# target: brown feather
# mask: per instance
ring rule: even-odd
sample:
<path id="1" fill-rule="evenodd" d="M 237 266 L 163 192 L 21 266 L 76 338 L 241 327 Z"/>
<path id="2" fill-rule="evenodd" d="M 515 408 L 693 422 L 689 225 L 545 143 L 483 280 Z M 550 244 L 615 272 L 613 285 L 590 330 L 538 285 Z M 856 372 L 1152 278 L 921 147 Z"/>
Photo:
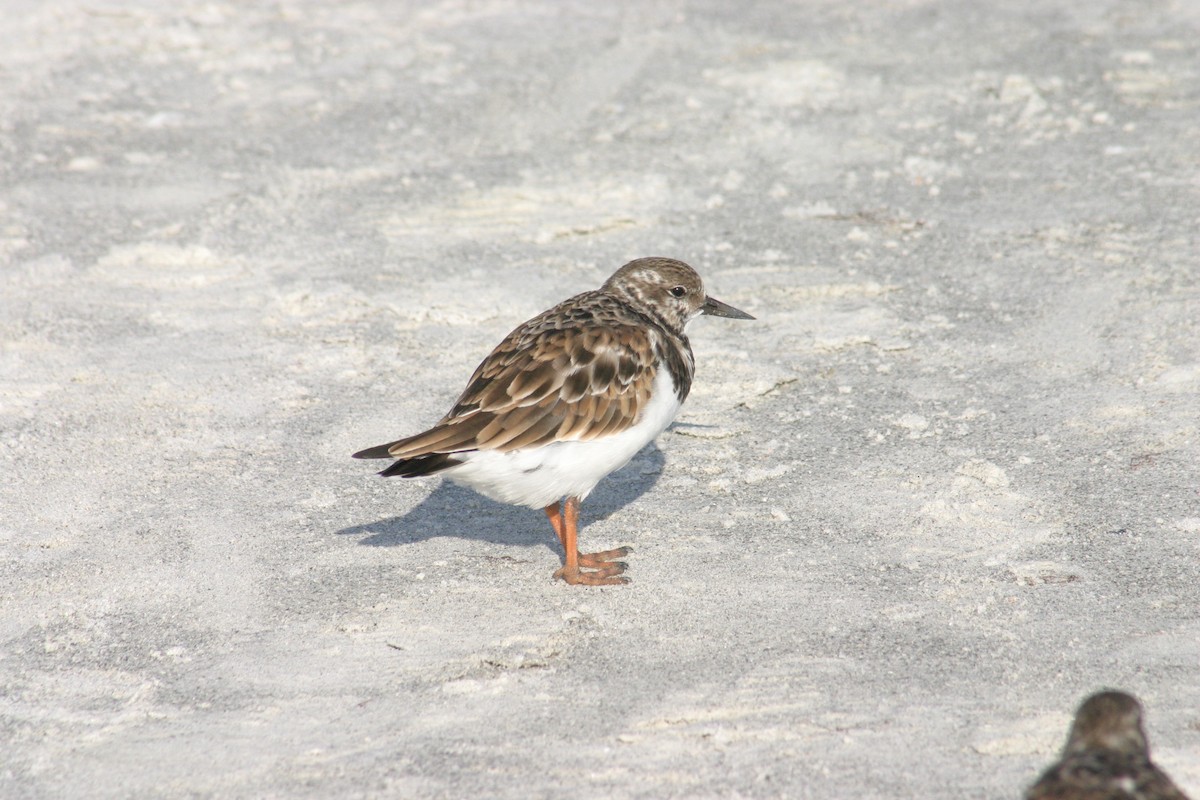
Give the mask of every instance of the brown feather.
<path id="1" fill-rule="evenodd" d="M 554 388 L 556 384 L 561 385 L 561 375 L 555 367 L 552 360 L 546 360 L 522 370 L 516 370 L 508 386 L 507 392 L 510 398 L 516 401 L 520 401 L 530 397 L 539 399 Z"/>
<path id="2" fill-rule="evenodd" d="M 438 452 L 453 452 L 464 449 L 475 449 L 462 446 L 474 441 L 477 434 L 493 419 L 493 415 L 482 411 L 473 415 L 442 424 L 420 434 L 394 443 L 389 449 L 390 455 L 397 458 L 406 458 Z"/>
<path id="3" fill-rule="evenodd" d="M 541 445 L 553 441 L 555 433 L 560 422 L 559 417 L 547 414 L 538 419 L 526 429 L 504 443 L 502 450 L 515 450 L 525 447 Z"/>
<path id="4" fill-rule="evenodd" d="M 615 381 L 617 366 L 615 360 L 609 352 L 597 357 L 591 368 L 591 392 L 598 394 L 610 394 L 610 388 Z"/>
<path id="5" fill-rule="evenodd" d="M 560 396 L 563 401 L 569 404 L 576 403 L 583 399 L 590 389 L 591 383 L 591 378 L 587 371 L 581 369 L 572 373 L 564 380 Z"/>
<path id="6" fill-rule="evenodd" d="M 620 432 L 633 425 L 649 402 L 660 358 L 669 367 L 678 392 L 684 395 L 691 378 L 692 358 L 689 344 L 681 331 L 669 330 L 602 289 L 576 296 L 532 319 L 509 334 L 476 369 L 450 412 L 432 429 L 392 444 L 385 452 L 402 459 L 480 449 L 506 451 L 533 446 L 560 438 L 587 440 Z M 363 457 L 383 455 L 380 447 L 362 451 Z"/>
<path id="7" fill-rule="evenodd" d="M 652 360 L 658 343 L 645 327 L 614 313 L 612 321 L 596 311 L 597 320 L 611 323 L 605 327 L 567 328 L 554 335 L 544 333 L 545 319 L 536 318 L 511 335 L 476 372 L 488 383 L 473 381 L 455 406 L 481 409 L 494 415 L 485 428 L 481 426 L 473 440 L 460 446 L 507 451 L 529 445 L 530 441 L 553 434 L 590 439 L 603 432 L 616 433 L 634 423 L 638 411 L 648 403 L 655 373 Z M 534 346 L 525 346 L 520 340 L 541 333 Z M 602 296 L 597 303 L 602 310 L 617 311 L 608 307 Z M 542 317 L 552 317 L 553 309 Z"/>
<path id="8" fill-rule="evenodd" d="M 476 442 L 488 442 L 497 445 L 520 433 L 536 422 L 543 412 L 535 405 L 529 405 L 515 408 L 504 415 L 495 415 L 492 421 L 485 427 L 479 431 L 476 437 Z"/>

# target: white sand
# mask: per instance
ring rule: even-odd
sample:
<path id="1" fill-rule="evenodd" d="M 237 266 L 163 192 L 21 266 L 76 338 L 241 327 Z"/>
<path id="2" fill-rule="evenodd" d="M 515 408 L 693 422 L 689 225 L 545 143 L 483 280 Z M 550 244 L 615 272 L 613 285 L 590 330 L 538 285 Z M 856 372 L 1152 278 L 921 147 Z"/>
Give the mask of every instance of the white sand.
<path id="1" fill-rule="evenodd" d="M 16 2 L 0 2 L 0 789 L 0 797 L 607 797 L 1016 798 L 1061 747 L 1073 707 L 1098 687 L 1121 687 L 1145 701 L 1156 758 L 1194 796 L 1200 781 L 1200 5 L 981 3 L 640 4 L 624 10 L 588 3 Z M 559 560 L 545 519 L 441 483 L 379 479 L 350 452 L 420 429 L 444 412 L 478 361 L 513 325 L 642 255 L 673 255 L 697 266 L 714 295 L 759 317 L 754 323 L 705 318 L 692 327 L 698 380 L 677 424 L 584 504 L 584 547 L 632 544 L 628 587 L 585 589 L 550 580 Z"/>

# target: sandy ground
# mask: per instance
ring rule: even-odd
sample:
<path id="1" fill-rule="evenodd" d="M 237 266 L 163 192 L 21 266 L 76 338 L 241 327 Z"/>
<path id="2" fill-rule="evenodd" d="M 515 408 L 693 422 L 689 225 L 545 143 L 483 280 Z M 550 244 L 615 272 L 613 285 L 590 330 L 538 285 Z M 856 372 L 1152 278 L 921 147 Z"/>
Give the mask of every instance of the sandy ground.
<path id="1" fill-rule="evenodd" d="M 2 1 L 0 51 L 0 792 L 5 797 L 577 797 L 1014 798 L 1056 755 L 1076 703 L 1098 687 L 1121 687 L 1145 701 L 1156 758 L 1193 795 L 1200 785 L 1200 2 L 955 2 L 659 3 Z M 587 590 L 550 579 L 559 557 L 544 517 L 434 481 L 381 480 L 350 452 L 422 428 L 444 412 L 480 358 L 515 324 L 642 255 L 673 255 L 697 266 L 714 295 L 758 316 L 754 323 L 702 318 L 691 328 L 698 380 L 677 424 L 585 502 L 585 546 L 633 545 L 629 586 Z"/>

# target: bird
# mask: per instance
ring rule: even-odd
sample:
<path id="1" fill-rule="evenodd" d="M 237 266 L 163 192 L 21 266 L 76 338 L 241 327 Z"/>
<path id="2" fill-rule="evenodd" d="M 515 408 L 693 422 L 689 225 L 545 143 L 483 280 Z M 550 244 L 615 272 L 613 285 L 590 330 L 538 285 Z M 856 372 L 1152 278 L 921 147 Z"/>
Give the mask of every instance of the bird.
<path id="1" fill-rule="evenodd" d="M 1143 708 L 1135 697 L 1120 691 L 1106 690 L 1090 696 L 1079 706 L 1060 761 L 1045 771 L 1037 782 L 1029 788 L 1025 796 L 1026 800 L 1188 800 L 1168 776 L 1152 762 L 1143 723 Z"/>
<path id="2" fill-rule="evenodd" d="M 580 293 L 527 320 L 506 336 L 478 366 L 450 410 L 427 431 L 353 453 L 359 459 L 393 458 L 395 462 L 377 474 L 409 478 L 438 474 L 498 502 L 543 510 L 563 548 L 563 565 L 553 575 L 572 585 L 612 585 L 626 583 L 628 546 L 585 554 L 578 552 L 579 505 L 605 476 L 621 467 L 670 425 L 689 393 L 694 375 L 694 357 L 685 329 L 699 315 L 751 320 L 753 316 L 707 295 L 698 272 L 684 262 L 666 257 L 637 258 L 616 270 L 598 289 Z"/>

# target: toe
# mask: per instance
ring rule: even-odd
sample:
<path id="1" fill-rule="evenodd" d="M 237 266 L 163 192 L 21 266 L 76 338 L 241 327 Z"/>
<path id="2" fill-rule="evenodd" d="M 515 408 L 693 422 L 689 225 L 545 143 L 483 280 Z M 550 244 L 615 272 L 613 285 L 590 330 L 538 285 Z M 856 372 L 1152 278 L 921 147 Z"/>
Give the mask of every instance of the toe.
<path id="1" fill-rule="evenodd" d="M 631 552 L 630 547 L 622 547 L 609 550 L 585 554 L 579 554 L 579 564 L 584 567 L 602 569 L 614 564 L 621 564 L 619 571 L 624 571 L 626 565 L 622 562 L 616 562 L 615 559 L 625 556 Z"/>
<path id="2" fill-rule="evenodd" d="M 589 555 L 579 557 L 579 565 L 584 568 L 602 570 L 610 570 L 612 574 L 624 572 L 628 566 L 626 562 L 595 559 Z"/>
<path id="3" fill-rule="evenodd" d="M 612 569 L 612 564 L 602 569 L 591 571 L 569 571 L 562 567 L 554 573 L 554 577 L 559 578 L 572 585 L 587 585 L 591 586 L 610 585 L 620 585 L 629 583 L 630 579 L 617 574 L 618 570 Z"/>

